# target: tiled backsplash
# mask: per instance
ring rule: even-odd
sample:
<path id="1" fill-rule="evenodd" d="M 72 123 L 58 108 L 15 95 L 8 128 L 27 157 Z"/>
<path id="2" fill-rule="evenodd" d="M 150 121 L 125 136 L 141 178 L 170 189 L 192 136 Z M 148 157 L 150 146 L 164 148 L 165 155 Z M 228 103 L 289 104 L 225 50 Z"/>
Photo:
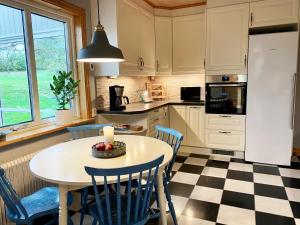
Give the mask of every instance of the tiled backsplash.
<path id="1" fill-rule="evenodd" d="M 156 83 L 162 83 L 166 86 L 167 90 L 167 94 L 169 99 L 173 99 L 177 100 L 180 99 L 180 87 L 189 86 L 200 86 L 201 88 L 201 99 L 204 100 L 205 98 L 205 90 L 204 92 L 205 84 L 205 76 L 203 75 L 175 75 L 171 76 L 165 76 L 155 77 L 154 81 L 151 82 Z"/>
<path id="2" fill-rule="evenodd" d="M 146 89 L 146 82 L 158 83 L 162 83 L 166 86 L 168 99 L 180 99 L 180 86 L 202 86 L 202 91 L 201 89 L 202 94 L 201 99 L 204 99 L 205 94 L 204 90 L 205 84 L 205 80 L 204 75 L 175 75 L 173 76 L 167 76 L 155 77 L 155 79 L 150 81 L 149 77 L 125 76 L 121 76 L 117 78 L 113 79 L 105 77 L 96 77 L 96 90 L 97 98 L 95 104 L 97 108 L 109 107 L 109 86 L 116 85 L 120 85 L 124 86 L 124 95 L 129 97 L 131 103 L 141 101 L 136 90 Z"/>

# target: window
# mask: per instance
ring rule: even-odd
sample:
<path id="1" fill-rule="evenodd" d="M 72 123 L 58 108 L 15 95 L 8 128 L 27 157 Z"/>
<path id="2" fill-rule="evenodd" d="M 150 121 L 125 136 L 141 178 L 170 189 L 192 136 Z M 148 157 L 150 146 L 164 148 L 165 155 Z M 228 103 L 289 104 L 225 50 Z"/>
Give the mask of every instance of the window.
<path id="1" fill-rule="evenodd" d="M 52 93 L 50 89 L 49 84 L 52 80 L 53 75 L 60 70 L 68 70 L 68 57 L 66 45 L 66 23 L 58 21 L 38 15 L 32 13 L 32 25 L 34 45 L 34 49 L 36 65 L 36 70 L 38 86 L 39 101 L 40 111 L 41 118 L 46 118 L 53 117 L 57 108 L 56 100 Z"/>
<path id="2" fill-rule="evenodd" d="M 71 19 L 62 17 L 56 14 L 52 14 L 24 5 L 25 6 L 1 4 L 0 0 L 0 128 L 25 123 L 40 124 L 55 116 L 55 111 L 57 108 L 57 103 L 55 97 L 52 93 L 49 85 L 52 80 L 53 75 L 60 70 L 72 70 L 71 42 L 69 38 Z"/>
<path id="3" fill-rule="evenodd" d="M 0 5 L 0 17 L 6 18 L 9 20 L 0 19 L 0 126 L 7 126 L 24 122 L 28 122 L 33 120 L 31 105 L 30 89 L 26 58 L 26 51 L 24 37 L 23 20 L 22 11 L 20 10 Z"/>

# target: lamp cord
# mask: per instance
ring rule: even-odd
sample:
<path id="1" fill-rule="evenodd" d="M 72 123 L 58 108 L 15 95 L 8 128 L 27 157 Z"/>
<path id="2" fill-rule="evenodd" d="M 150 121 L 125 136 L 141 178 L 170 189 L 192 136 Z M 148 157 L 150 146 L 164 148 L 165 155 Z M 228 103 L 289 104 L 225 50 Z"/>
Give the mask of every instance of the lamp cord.
<path id="1" fill-rule="evenodd" d="M 97 1 L 98 11 L 98 23 L 100 26 L 100 5 L 99 0 Z"/>

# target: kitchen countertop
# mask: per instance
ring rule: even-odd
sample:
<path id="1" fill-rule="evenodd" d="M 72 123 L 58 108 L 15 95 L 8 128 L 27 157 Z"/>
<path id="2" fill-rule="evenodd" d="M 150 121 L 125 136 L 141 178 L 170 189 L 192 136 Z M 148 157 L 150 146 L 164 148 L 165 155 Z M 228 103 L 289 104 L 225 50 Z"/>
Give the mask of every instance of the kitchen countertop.
<path id="1" fill-rule="evenodd" d="M 100 114 L 119 114 L 123 115 L 138 114 L 145 113 L 156 109 L 164 106 L 171 105 L 188 105 L 203 106 L 205 105 L 204 101 L 198 102 L 189 102 L 178 100 L 169 100 L 167 101 L 154 101 L 150 103 L 142 103 L 144 102 L 133 103 L 126 105 L 126 109 L 122 111 L 112 111 L 108 108 L 101 110 L 97 110 L 97 113 Z"/>

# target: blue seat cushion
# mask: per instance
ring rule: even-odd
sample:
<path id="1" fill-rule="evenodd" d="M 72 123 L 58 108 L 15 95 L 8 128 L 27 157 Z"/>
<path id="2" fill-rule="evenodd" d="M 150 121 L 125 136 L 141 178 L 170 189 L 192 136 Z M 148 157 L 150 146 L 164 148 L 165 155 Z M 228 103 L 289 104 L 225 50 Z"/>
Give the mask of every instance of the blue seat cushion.
<path id="1" fill-rule="evenodd" d="M 41 189 L 34 193 L 21 199 L 20 201 L 27 213 L 29 219 L 32 219 L 46 215 L 52 214 L 54 213 L 58 213 L 59 205 L 59 192 L 58 188 L 54 187 L 47 187 Z M 20 220 L 24 219 L 25 221 L 25 215 L 21 215 L 21 218 L 16 215 L 9 212 L 8 213 L 8 217 L 13 220 L 15 219 Z M 72 196 L 70 193 L 68 196 L 68 205 L 70 205 L 72 201 Z"/>

